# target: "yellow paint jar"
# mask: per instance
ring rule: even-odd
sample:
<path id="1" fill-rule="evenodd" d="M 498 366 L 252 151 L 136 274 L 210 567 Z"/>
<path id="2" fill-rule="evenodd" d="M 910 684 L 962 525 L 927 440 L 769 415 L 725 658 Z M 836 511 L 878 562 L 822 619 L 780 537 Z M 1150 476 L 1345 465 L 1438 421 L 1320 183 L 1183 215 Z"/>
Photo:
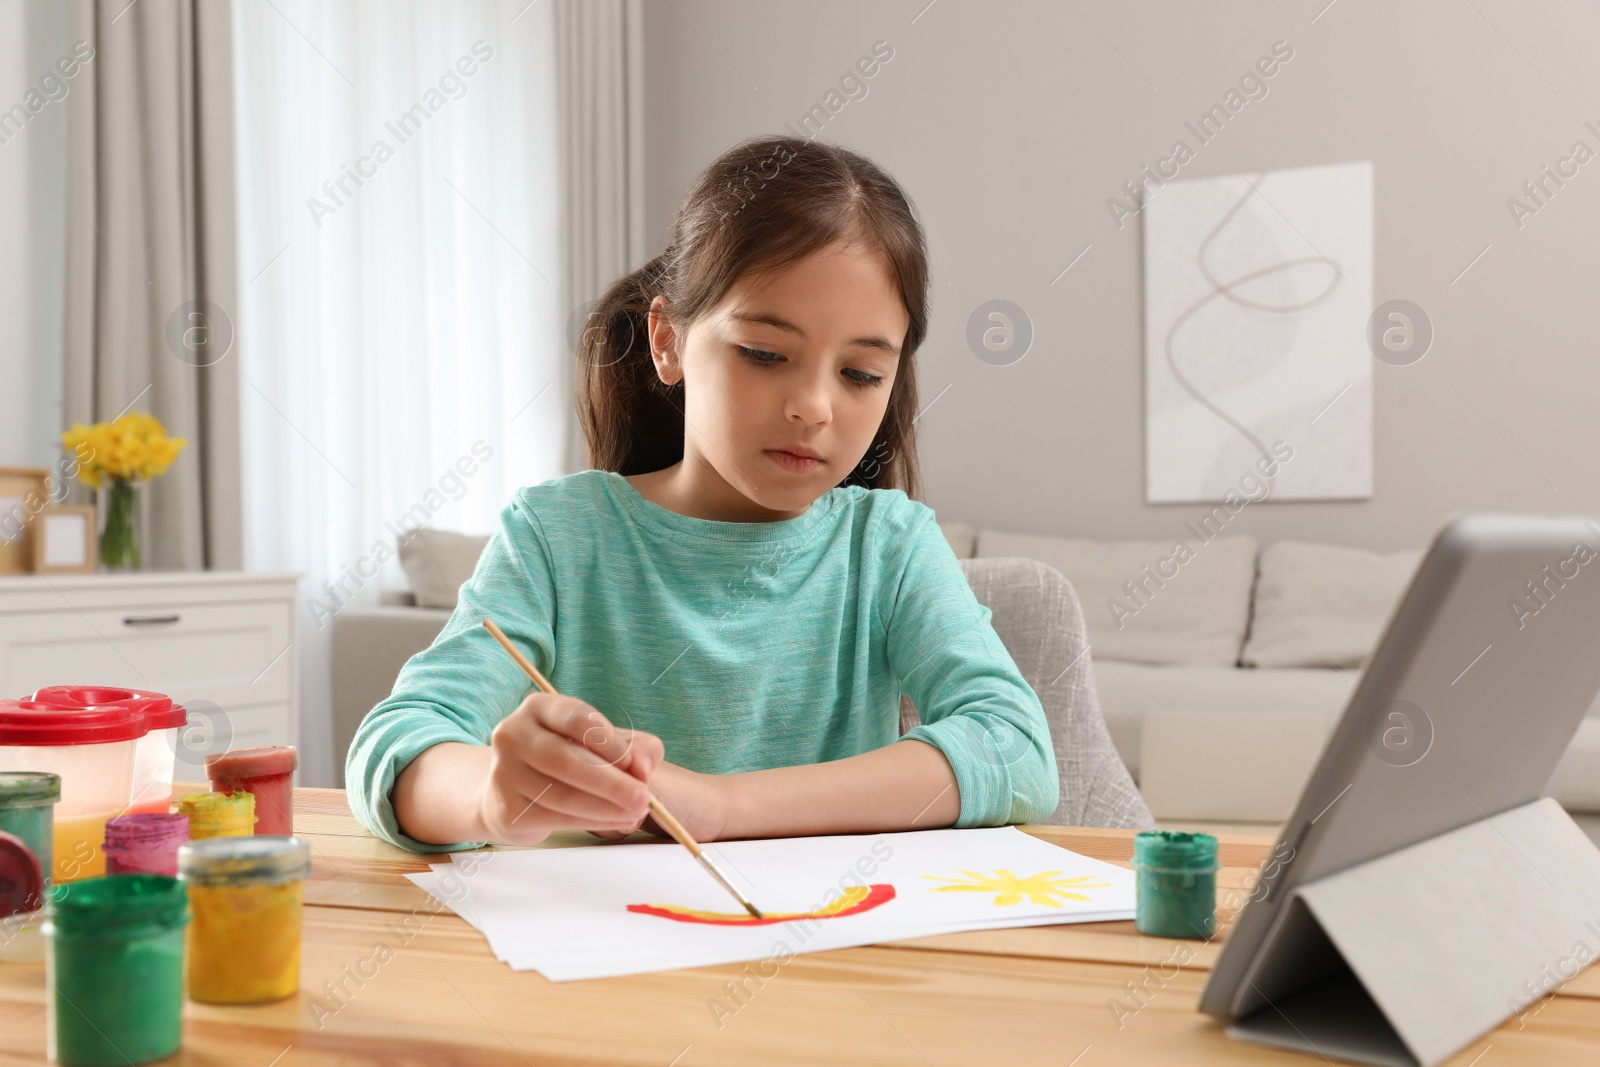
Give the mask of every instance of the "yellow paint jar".
<path id="1" fill-rule="evenodd" d="M 254 794 L 246 791 L 229 793 L 212 792 L 189 795 L 179 798 L 179 813 L 189 817 L 190 840 L 196 841 L 216 837 L 252 836 L 256 820 Z"/>
<path id="2" fill-rule="evenodd" d="M 311 870 L 309 845 L 303 837 L 251 836 L 220 837 L 190 842 L 178 851 L 179 877 L 186 883 L 192 919 L 187 932 L 187 993 L 192 1000 L 209 1003 L 254 1003 L 275 1000 L 294 994 L 299 986 L 302 897 L 303 882 Z"/>

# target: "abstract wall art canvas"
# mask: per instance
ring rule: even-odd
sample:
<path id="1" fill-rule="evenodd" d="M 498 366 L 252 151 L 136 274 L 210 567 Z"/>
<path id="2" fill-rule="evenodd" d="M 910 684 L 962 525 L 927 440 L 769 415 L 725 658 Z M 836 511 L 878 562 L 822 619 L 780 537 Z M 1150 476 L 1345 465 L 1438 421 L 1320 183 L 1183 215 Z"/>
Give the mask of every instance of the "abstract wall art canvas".
<path id="1" fill-rule="evenodd" d="M 1366 321 L 1372 309 L 1373 166 L 1368 161 L 1170 182 L 1154 191 L 1144 210 L 1145 258 L 1146 500 L 1151 503 L 1223 502 L 1231 495 L 1253 501 L 1366 499 L 1373 493 L 1372 354 L 1366 345 Z"/>

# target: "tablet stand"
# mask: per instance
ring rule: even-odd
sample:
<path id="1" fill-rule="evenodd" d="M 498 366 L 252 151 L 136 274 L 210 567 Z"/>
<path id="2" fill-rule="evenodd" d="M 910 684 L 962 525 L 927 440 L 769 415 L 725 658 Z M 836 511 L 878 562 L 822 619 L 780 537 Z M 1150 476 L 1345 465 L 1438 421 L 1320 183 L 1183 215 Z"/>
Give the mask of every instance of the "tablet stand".
<path id="1" fill-rule="evenodd" d="M 1432 1067 L 1549 993 L 1600 955 L 1600 852 L 1555 800 L 1545 797 L 1292 889 L 1245 975 L 1229 1036 L 1333 1058 L 1400 1067 Z"/>

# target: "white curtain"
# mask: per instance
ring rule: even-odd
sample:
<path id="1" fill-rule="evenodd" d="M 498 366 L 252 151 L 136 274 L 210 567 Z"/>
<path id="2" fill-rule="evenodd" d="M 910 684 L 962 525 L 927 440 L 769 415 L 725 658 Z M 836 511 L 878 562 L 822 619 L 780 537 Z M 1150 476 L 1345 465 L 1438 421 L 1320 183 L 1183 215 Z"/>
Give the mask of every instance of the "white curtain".
<path id="1" fill-rule="evenodd" d="M 330 612 L 378 604 L 380 590 L 406 587 L 396 561 L 378 564 L 407 524 L 486 533 L 518 487 L 562 475 L 571 414 L 561 255 L 559 129 L 554 17 L 550 0 L 271 0 L 235 0 L 240 304 L 238 322 L 247 568 L 300 571 L 301 784 L 332 785 L 339 754 L 333 750 L 329 678 Z"/>

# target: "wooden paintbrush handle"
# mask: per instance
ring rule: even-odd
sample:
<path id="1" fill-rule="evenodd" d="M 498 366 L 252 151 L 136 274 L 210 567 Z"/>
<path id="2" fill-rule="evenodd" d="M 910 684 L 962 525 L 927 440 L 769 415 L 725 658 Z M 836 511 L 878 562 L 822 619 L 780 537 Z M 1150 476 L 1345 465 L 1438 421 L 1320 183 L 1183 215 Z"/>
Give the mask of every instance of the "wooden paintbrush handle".
<path id="1" fill-rule="evenodd" d="M 650 810 L 660 825 L 677 841 L 692 852 L 697 858 L 700 854 L 700 846 L 657 797 L 652 794 L 649 801 Z"/>
<path id="2" fill-rule="evenodd" d="M 551 694 L 559 695 L 553 686 L 533 664 L 521 653 L 492 620 L 485 619 L 483 625 L 541 691 Z"/>

